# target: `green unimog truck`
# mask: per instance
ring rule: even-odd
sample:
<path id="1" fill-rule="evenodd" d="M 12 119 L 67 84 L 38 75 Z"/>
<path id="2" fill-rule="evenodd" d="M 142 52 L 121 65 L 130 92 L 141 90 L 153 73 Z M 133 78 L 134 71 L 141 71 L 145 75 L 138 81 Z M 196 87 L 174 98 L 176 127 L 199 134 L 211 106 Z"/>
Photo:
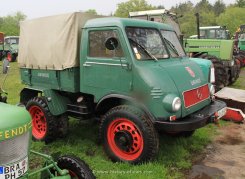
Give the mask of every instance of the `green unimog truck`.
<path id="1" fill-rule="evenodd" d="M 194 60 L 186 57 L 175 31 L 168 25 L 155 22 L 125 18 L 103 17 L 95 16 L 84 13 L 71 13 L 21 22 L 19 60 L 21 78 L 22 82 L 27 85 L 20 93 L 20 102 L 26 106 L 32 117 L 33 128 L 32 133 L 35 139 L 49 142 L 67 132 L 68 115 L 79 119 L 91 119 L 95 117 L 100 119 L 99 134 L 106 153 L 112 161 L 125 161 L 135 164 L 153 159 L 157 153 L 159 148 L 158 129 L 171 133 L 178 133 L 187 136 L 193 134 L 195 130 L 206 125 L 224 115 L 226 106 L 223 102 L 214 100 L 214 85 L 214 71 L 210 61 L 199 59 Z"/>

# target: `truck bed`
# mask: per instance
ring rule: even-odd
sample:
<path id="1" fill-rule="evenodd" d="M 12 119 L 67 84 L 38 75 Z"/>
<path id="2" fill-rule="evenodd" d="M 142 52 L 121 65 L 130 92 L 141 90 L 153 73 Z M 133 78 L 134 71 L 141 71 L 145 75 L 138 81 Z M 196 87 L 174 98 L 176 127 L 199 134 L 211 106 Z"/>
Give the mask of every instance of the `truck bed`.
<path id="1" fill-rule="evenodd" d="M 74 92 L 79 92 L 79 85 L 80 87 L 79 78 L 79 67 L 72 67 L 74 68 L 70 68 L 63 70 L 48 70 L 36 69 L 20 68 L 20 71 L 22 83 L 31 87 L 40 87 L 44 88 L 55 89 L 63 91 Z"/>

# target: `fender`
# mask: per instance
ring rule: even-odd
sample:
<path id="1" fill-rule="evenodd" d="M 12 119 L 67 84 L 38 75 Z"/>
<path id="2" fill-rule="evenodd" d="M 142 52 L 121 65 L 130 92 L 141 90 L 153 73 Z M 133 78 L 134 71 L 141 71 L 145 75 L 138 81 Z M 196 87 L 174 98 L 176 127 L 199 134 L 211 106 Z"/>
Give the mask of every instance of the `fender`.
<path id="1" fill-rule="evenodd" d="M 129 102 L 128 103 L 132 104 L 143 111 L 151 120 L 153 123 L 155 120 L 156 119 L 144 104 L 140 102 L 136 99 L 132 97 L 120 94 L 110 94 L 101 98 L 98 102 L 95 109 L 96 113 L 100 113 L 104 105 L 107 105 L 107 101 L 112 100 L 116 102 L 116 100 L 124 101 L 125 103 Z M 109 106 L 112 107 L 116 107 L 114 106 Z"/>
<path id="2" fill-rule="evenodd" d="M 49 89 L 33 88 L 29 88 L 27 87 L 23 89 L 20 94 L 20 103 L 24 104 L 26 105 L 29 100 L 41 93 L 46 99 L 47 104 L 52 115 L 56 116 L 65 113 L 67 109 L 67 104 L 69 101 L 69 99 L 68 98 L 61 95 L 56 91 L 54 90 Z"/>

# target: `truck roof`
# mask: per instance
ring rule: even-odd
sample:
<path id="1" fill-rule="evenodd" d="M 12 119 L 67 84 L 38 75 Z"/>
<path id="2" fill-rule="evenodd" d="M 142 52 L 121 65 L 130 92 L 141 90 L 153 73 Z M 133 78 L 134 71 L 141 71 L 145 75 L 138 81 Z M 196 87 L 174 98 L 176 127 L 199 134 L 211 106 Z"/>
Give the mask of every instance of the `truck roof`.
<path id="1" fill-rule="evenodd" d="M 19 36 L 6 36 L 5 39 L 10 38 L 19 38 Z"/>
<path id="2" fill-rule="evenodd" d="M 169 11 L 170 10 L 162 9 L 159 9 L 155 10 L 151 10 L 143 11 L 129 12 L 130 17 L 138 16 L 151 15 L 156 15 L 165 14 L 169 14 L 175 16 L 176 16 L 176 14 Z"/>
<path id="3" fill-rule="evenodd" d="M 223 26 L 206 26 L 204 27 L 200 27 L 200 30 L 211 29 L 223 29 L 225 27 Z"/>
<path id="4" fill-rule="evenodd" d="M 138 19 L 124 18 L 110 17 L 106 17 L 104 18 L 99 18 L 88 20 L 84 27 L 85 28 L 104 27 L 115 26 L 119 27 L 123 29 L 126 27 L 130 26 L 131 27 L 140 27 L 155 28 L 169 30 L 173 31 L 173 28 L 169 25 L 161 23 L 149 21 Z"/>

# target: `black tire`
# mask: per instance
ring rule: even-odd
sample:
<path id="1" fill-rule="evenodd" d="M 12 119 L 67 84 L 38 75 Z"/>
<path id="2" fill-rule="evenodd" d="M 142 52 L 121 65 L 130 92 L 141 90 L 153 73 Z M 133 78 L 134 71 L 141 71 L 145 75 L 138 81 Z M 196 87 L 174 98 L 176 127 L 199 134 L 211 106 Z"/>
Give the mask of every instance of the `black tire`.
<path id="1" fill-rule="evenodd" d="M 203 54 L 198 57 L 201 58 L 209 60 L 213 63 L 215 70 L 215 90 L 218 91 L 229 84 L 230 82 L 230 76 L 221 60 L 215 56 L 209 55 L 207 54 Z"/>
<path id="2" fill-rule="evenodd" d="M 106 113 L 102 119 L 100 126 L 100 138 L 102 141 L 105 152 L 108 156 L 113 162 L 128 162 L 132 164 L 138 164 L 144 162 L 150 161 L 155 157 L 158 152 L 159 148 L 159 140 L 158 135 L 151 120 L 144 113 L 133 107 L 125 105 L 121 105 L 113 108 Z M 116 132 L 112 131 L 114 130 L 119 130 Z M 115 124 L 117 126 L 112 126 Z"/>
<path id="3" fill-rule="evenodd" d="M 89 167 L 85 162 L 78 158 L 73 156 L 63 156 L 59 158 L 57 164 L 59 168 L 68 170 L 70 175 L 71 175 L 71 178 L 86 179 L 93 179 L 97 178 L 93 175 L 93 173 Z M 72 176 L 74 174 L 77 176 Z"/>
<path id="4" fill-rule="evenodd" d="M 58 133 L 58 135 L 57 133 L 58 137 L 62 138 L 67 136 L 69 127 L 69 120 L 67 115 L 65 114 L 61 115 L 58 117 L 57 123 Z"/>
<path id="5" fill-rule="evenodd" d="M 49 143 L 53 141 L 56 137 L 57 125 L 57 118 L 50 113 L 48 106 L 44 97 L 35 97 L 28 101 L 26 108 L 30 113 L 32 117 L 33 129 L 33 138 L 34 140 L 45 141 L 45 143 Z M 39 122 L 42 123 L 41 128 L 37 121 L 41 121 Z M 41 119 L 36 119 L 39 118 Z M 35 110 L 36 108 L 36 112 Z"/>

